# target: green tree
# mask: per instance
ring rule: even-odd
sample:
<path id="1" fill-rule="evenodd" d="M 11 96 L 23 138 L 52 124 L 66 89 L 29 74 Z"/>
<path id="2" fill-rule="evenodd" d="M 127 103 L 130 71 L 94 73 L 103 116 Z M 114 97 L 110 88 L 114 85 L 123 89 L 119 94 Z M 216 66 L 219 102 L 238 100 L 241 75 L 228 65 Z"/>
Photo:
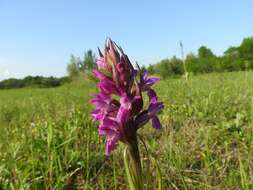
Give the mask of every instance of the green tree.
<path id="1" fill-rule="evenodd" d="M 240 56 L 245 62 L 246 63 L 248 64 L 249 68 L 253 69 L 253 37 L 248 37 L 250 38 L 245 38 L 242 42 L 239 48 L 238 48 Z"/>
<path id="2" fill-rule="evenodd" d="M 72 79 L 78 77 L 79 73 L 79 68 L 80 70 L 79 66 L 79 63 L 77 61 L 77 57 L 76 59 L 74 55 L 71 55 L 69 65 L 68 63 L 67 68 L 68 76 Z"/>
<path id="3" fill-rule="evenodd" d="M 239 54 L 238 47 L 237 47 L 232 46 L 228 48 L 224 53 L 224 55 L 238 55 Z"/>
<path id="4" fill-rule="evenodd" d="M 168 61 L 170 62 L 168 62 L 171 73 L 169 74 L 174 75 L 182 75 L 184 74 L 183 61 L 175 56 L 174 56 Z"/>
<path id="5" fill-rule="evenodd" d="M 235 71 L 244 70 L 245 68 L 244 60 L 241 57 L 239 52 L 239 48 L 235 47 L 230 47 L 224 52 L 224 56 L 221 59 L 222 71 L 230 71 L 228 72 Z"/>
<path id="6" fill-rule="evenodd" d="M 199 69 L 199 72 L 204 73 L 209 73 L 215 71 L 216 71 L 217 62 L 216 57 L 210 49 L 204 46 L 201 46 L 198 50 Z"/>
<path id="7" fill-rule="evenodd" d="M 191 53 L 187 55 L 185 61 L 186 67 L 188 72 L 195 74 L 199 72 L 199 66 L 198 68 L 199 64 L 199 61 L 197 56 L 192 53 Z"/>
<path id="8" fill-rule="evenodd" d="M 212 49 L 210 49 L 205 46 L 201 46 L 198 50 L 198 57 L 201 58 L 209 58 L 214 56 L 213 52 L 210 50 Z"/>
<path id="9" fill-rule="evenodd" d="M 169 74 L 171 73 L 168 62 L 170 61 L 167 59 L 165 59 L 161 61 L 155 65 L 155 72 L 158 74 L 164 79 L 170 76 Z"/>
<path id="10" fill-rule="evenodd" d="M 147 69 L 148 73 L 151 75 L 155 73 L 155 70 L 154 65 L 150 64 Z"/>
<path id="11" fill-rule="evenodd" d="M 84 53 L 84 57 L 83 61 L 80 65 L 80 70 L 83 72 L 88 72 L 95 68 L 96 66 L 96 58 L 95 54 L 91 51 L 93 50 L 89 50 Z"/>

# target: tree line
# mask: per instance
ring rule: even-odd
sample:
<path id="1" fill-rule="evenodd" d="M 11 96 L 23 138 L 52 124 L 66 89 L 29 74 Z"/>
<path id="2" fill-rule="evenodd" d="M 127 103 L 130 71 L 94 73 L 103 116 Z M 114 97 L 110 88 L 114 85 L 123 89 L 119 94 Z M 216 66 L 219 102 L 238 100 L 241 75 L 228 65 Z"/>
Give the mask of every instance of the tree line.
<path id="1" fill-rule="evenodd" d="M 0 89 L 10 89 L 17 88 L 30 87 L 47 88 L 52 87 L 56 87 L 71 81 L 70 80 L 69 77 L 64 77 L 58 78 L 54 77 L 32 76 L 28 76 L 22 79 L 18 79 L 12 78 L 4 80 L 0 82 Z"/>
<path id="2" fill-rule="evenodd" d="M 71 55 L 70 60 L 67 66 L 67 68 L 68 76 L 63 77 L 59 78 L 55 77 L 32 76 L 28 76 L 22 79 L 11 78 L 6 80 L 0 81 L 0 89 L 11 89 L 15 88 L 32 87 L 43 88 L 56 87 L 72 81 L 76 79 L 82 75 L 90 73 L 90 71 L 96 67 L 95 61 L 96 57 L 92 50 L 89 50 L 84 53 L 84 57 L 83 60 L 78 57 Z"/>
<path id="3" fill-rule="evenodd" d="M 146 69 L 152 74 L 158 74 L 163 78 L 174 77 L 182 75 L 186 72 L 192 74 L 198 74 L 216 72 L 222 72 L 241 71 L 253 69 L 253 36 L 248 38 L 244 38 L 240 45 L 237 47 L 234 46 L 227 49 L 222 56 L 216 56 L 210 49 L 205 46 L 201 46 L 198 50 L 197 55 L 190 53 L 187 55 L 185 59 L 181 59 L 174 56 L 171 58 L 164 59 L 155 64 L 149 65 Z M 185 63 L 185 69 L 183 68 Z"/>
<path id="4" fill-rule="evenodd" d="M 184 58 L 179 58 L 175 56 L 171 58 L 167 58 L 160 61 L 158 63 L 152 64 L 146 67 L 144 66 L 141 67 L 142 70 L 148 70 L 150 74 L 158 75 L 163 78 L 176 77 L 186 74 L 186 72 L 193 75 L 206 73 L 217 72 L 223 72 L 240 71 L 253 69 L 253 36 L 248 38 L 244 38 L 240 45 L 238 47 L 234 46 L 230 47 L 226 50 L 222 56 L 216 56 L 212 51 L 212 50 L 205 46 L 201 46 L 198 50 L 197 54 L 190 53 Z M 0 89 L 20 88 L 25 87 L 38 87 L 43 88 L 52 87 L 56 87 L 71 81 L 77 79 L 81 76 L 88 76 L 92 69 L 96 68 L 96 56 L 91 49 L 84 52 L 83 58 L 81 58 L 71 55 L 69 62 L 67 66 L 67 70 L 68 76 L 60 78 L 53 77 L 33 76 L 28 76 L 23 79 L 15 79 L 13 78 L 4 80 L 0 82 Z"/>
<path id="5" fill-rule="evenodd" d="M 146 67 L 143 65 L 140 69 L 148 70 L 150 74 L 160 75 L 162 78 L 175 77 L 185 74 L 185 73 L 193 75 L 206 73 L 217 72 L 227 72 L 248 70 L 253 69 L 253 37 L 245 38 L 238 47 L 234 46 L 230 47 L 226 50 L 222 56 L 217 56 L 213 53 L 211 49 L 205 46 L 201 46 L 198 50 L 196 55 L 190 52 L 185 58 L 179 58 L 175 56 L 171 58 L 167 58 L 160 61 L 158 63 L 152 64 Z M 70 61 L 67 68 L 68 74 L 71 79 L 78 77 L 81 73 L 89 73 L 92 69 L 96 67 L 95 61 L 96 55 L 91 51 L 93 50 L 89 50 L 84 53 L 83 59 L 71 55 Z M 181 47 L 183 45 L 180 43 Z"/>

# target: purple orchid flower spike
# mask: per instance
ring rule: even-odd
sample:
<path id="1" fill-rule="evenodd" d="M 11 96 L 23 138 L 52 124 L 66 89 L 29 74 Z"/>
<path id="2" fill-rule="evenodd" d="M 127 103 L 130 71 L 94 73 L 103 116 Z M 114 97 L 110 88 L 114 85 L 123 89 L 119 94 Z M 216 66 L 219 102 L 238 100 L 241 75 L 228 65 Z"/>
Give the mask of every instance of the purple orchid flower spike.
<path id="1" fill-rule="evenodd" d="M 93 74 L 99 81 L 97 86 L 99 90 L 99 94 L 95 95 L 91 102 L 95 108 L 91 115 L 92 115 L 93 119 L 99 122 L 98 130 L 100 135 L 106 136 L 106 155 L 109 155 L 116 147 L 119 141 L 120 141 L 126 144 L 132 144 L 137 138 L 137 130 L 151 120 L 152 122 L 152 126 L 156 129 L 160 129 L 161 125 L 157 115 L 164 107 L 162 102 L 158 102 L 157 96 L 155 92 L 151 87 L 160 80 L 158 77 L 149 77 L 147 71 L 141 73 L 140 69 L 135 70 L 127 56 L 117 44 L 110 39 L 108 39 L 105 45 L 104 54 L 99 50 L 100 57 L 96 60 L 97 68 L 93 70 Z M 147 93 L 149 100 L 149 105 L 147 110 L 143 109 L 143 92 Z M 140 76 L 139 80 L 136 76 Z M 114 97 L 118 96 L 118 98 Z"/>
<path id="2" fill-rule="evenodd" d="M 125 150 L 129 151 L 129 157 L 132 161 L 130 165 L 124 165 L 129 169 L 131 177 L 128 175 L 129 184 L 133 184 L 135 190 L 143 190 L 144 188 L 142 176 L 142 169 L 140 156 L 138 146 L 137 130 L 142 127 L 150 121 L 151 121 L 153 128 L 160 129 L 161 125 L 157 115 L 164 107 L 163 103 L 158 101 L 158 98 L 156 93 L 152 86 L 160 80 L 158 77 L 149 77 L 147 71 L 142 73 L 139 67 L 136 70 L 131 63 L 128 57 L 118 45 L 110 39 L 108 39 L 105 45 L 104 54 L 99 50 L 100 58 L 96 59 L 97 67 L 98 68 L 93 70 L 93 74 L 99 81 L 97 85 L 99 93 L 93 96 L 91 102 L 95 108 L 91 114 L 93 119 L 94 120 L 99 122 L 98 130 L 99 134 L 106 137 L 106 144 L 105 153 L 108 157 L 116 147 L 121 142 L 127 145 Z M 144 106 L 143 96 L 145 93 L 149 99 L 149 106 Z M 145 107 L 149 107 L 146 110 Z"/>

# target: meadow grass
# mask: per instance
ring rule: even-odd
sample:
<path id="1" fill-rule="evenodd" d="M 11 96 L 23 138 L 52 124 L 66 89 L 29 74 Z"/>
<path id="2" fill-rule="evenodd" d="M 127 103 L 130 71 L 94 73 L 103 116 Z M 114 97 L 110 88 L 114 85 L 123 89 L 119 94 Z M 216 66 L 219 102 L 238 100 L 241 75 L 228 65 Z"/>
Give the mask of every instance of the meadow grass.
<path id="1" fill-rule="evenodd" d="M 163 127 L 162 131 L 156 132 L 149 124 L 139 131 L 144 141 L 149 151 L 148 154 L 141 143 L 145 184 L 146 189 L 156 189 L 159 184 L 164 189 L 243 189 L 248 190 L 253 189 L 253 127 L 251 119 L 253 103 L 252 97 L 253 72 L 234 72 L 219 74 L 209 74 L 192 77 L 187 81 L 183 79 L 170 79 L 161 81 L 156 87 L 160 99 L 165 102 L 165 108 L 159 116 Z M 89 102 L 91 93 L 96 92 L 95 83 L 91 81 L 85 81 L 68 84 L 58 88 L 42 89 L 31 88 L 12 90 L 0 90 L 0 188 L 5 189 L 114 189 L 127 189 L 127 183 L 123 163 L 123 144 L 107 159 L 104 155 L 104 139 L 98 136 L 96 123 L 91 120 L 90 115 L 92 108 Z"/>

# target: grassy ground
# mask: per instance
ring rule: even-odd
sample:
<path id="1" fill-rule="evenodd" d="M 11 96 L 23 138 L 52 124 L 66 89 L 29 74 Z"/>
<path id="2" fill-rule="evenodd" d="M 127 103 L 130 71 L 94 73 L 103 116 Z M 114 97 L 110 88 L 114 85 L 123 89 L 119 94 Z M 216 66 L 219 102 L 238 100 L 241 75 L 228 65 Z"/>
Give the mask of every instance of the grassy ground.
<path id="1" fill-rule="evenodd" d="M 253 79 L 253 72 L 236 72 L 238 73 L 211 74 L 193 77 L 187 82 L 182 79 L 172 79 L 160 82 L 156 87 L 160 98 L 165 102 L 166 107 L 160 115 L 163 129 L 159 132 L 152 129 L 149 124 L 139 131 L 145 141 L 149 151 L 149 157 L 155 158 L 159 165 L 163 177 L 158 179 L 157 168 L 154 162 L 148 162 L 148 157 L 141 145 L 146 184 L 147 189 L 154 189 L 161 178 L 163 189 L 249 189 L 253 189 L 253 131 L 251 119 L 253 103 L 251 99 Z M 0 91 L 0 187 L 6 189 L 127 189 L 127 184 L 123 166 L 122 145 L 107 159 L 104 155 L 104 140 L 97 135 L 96 123 L 92 122 L 89 114 L 91 110 L 89 94 L 95 91 L 95 83 L 88 82 L 69 84 L 55 89 L 24 89 Z"/>

